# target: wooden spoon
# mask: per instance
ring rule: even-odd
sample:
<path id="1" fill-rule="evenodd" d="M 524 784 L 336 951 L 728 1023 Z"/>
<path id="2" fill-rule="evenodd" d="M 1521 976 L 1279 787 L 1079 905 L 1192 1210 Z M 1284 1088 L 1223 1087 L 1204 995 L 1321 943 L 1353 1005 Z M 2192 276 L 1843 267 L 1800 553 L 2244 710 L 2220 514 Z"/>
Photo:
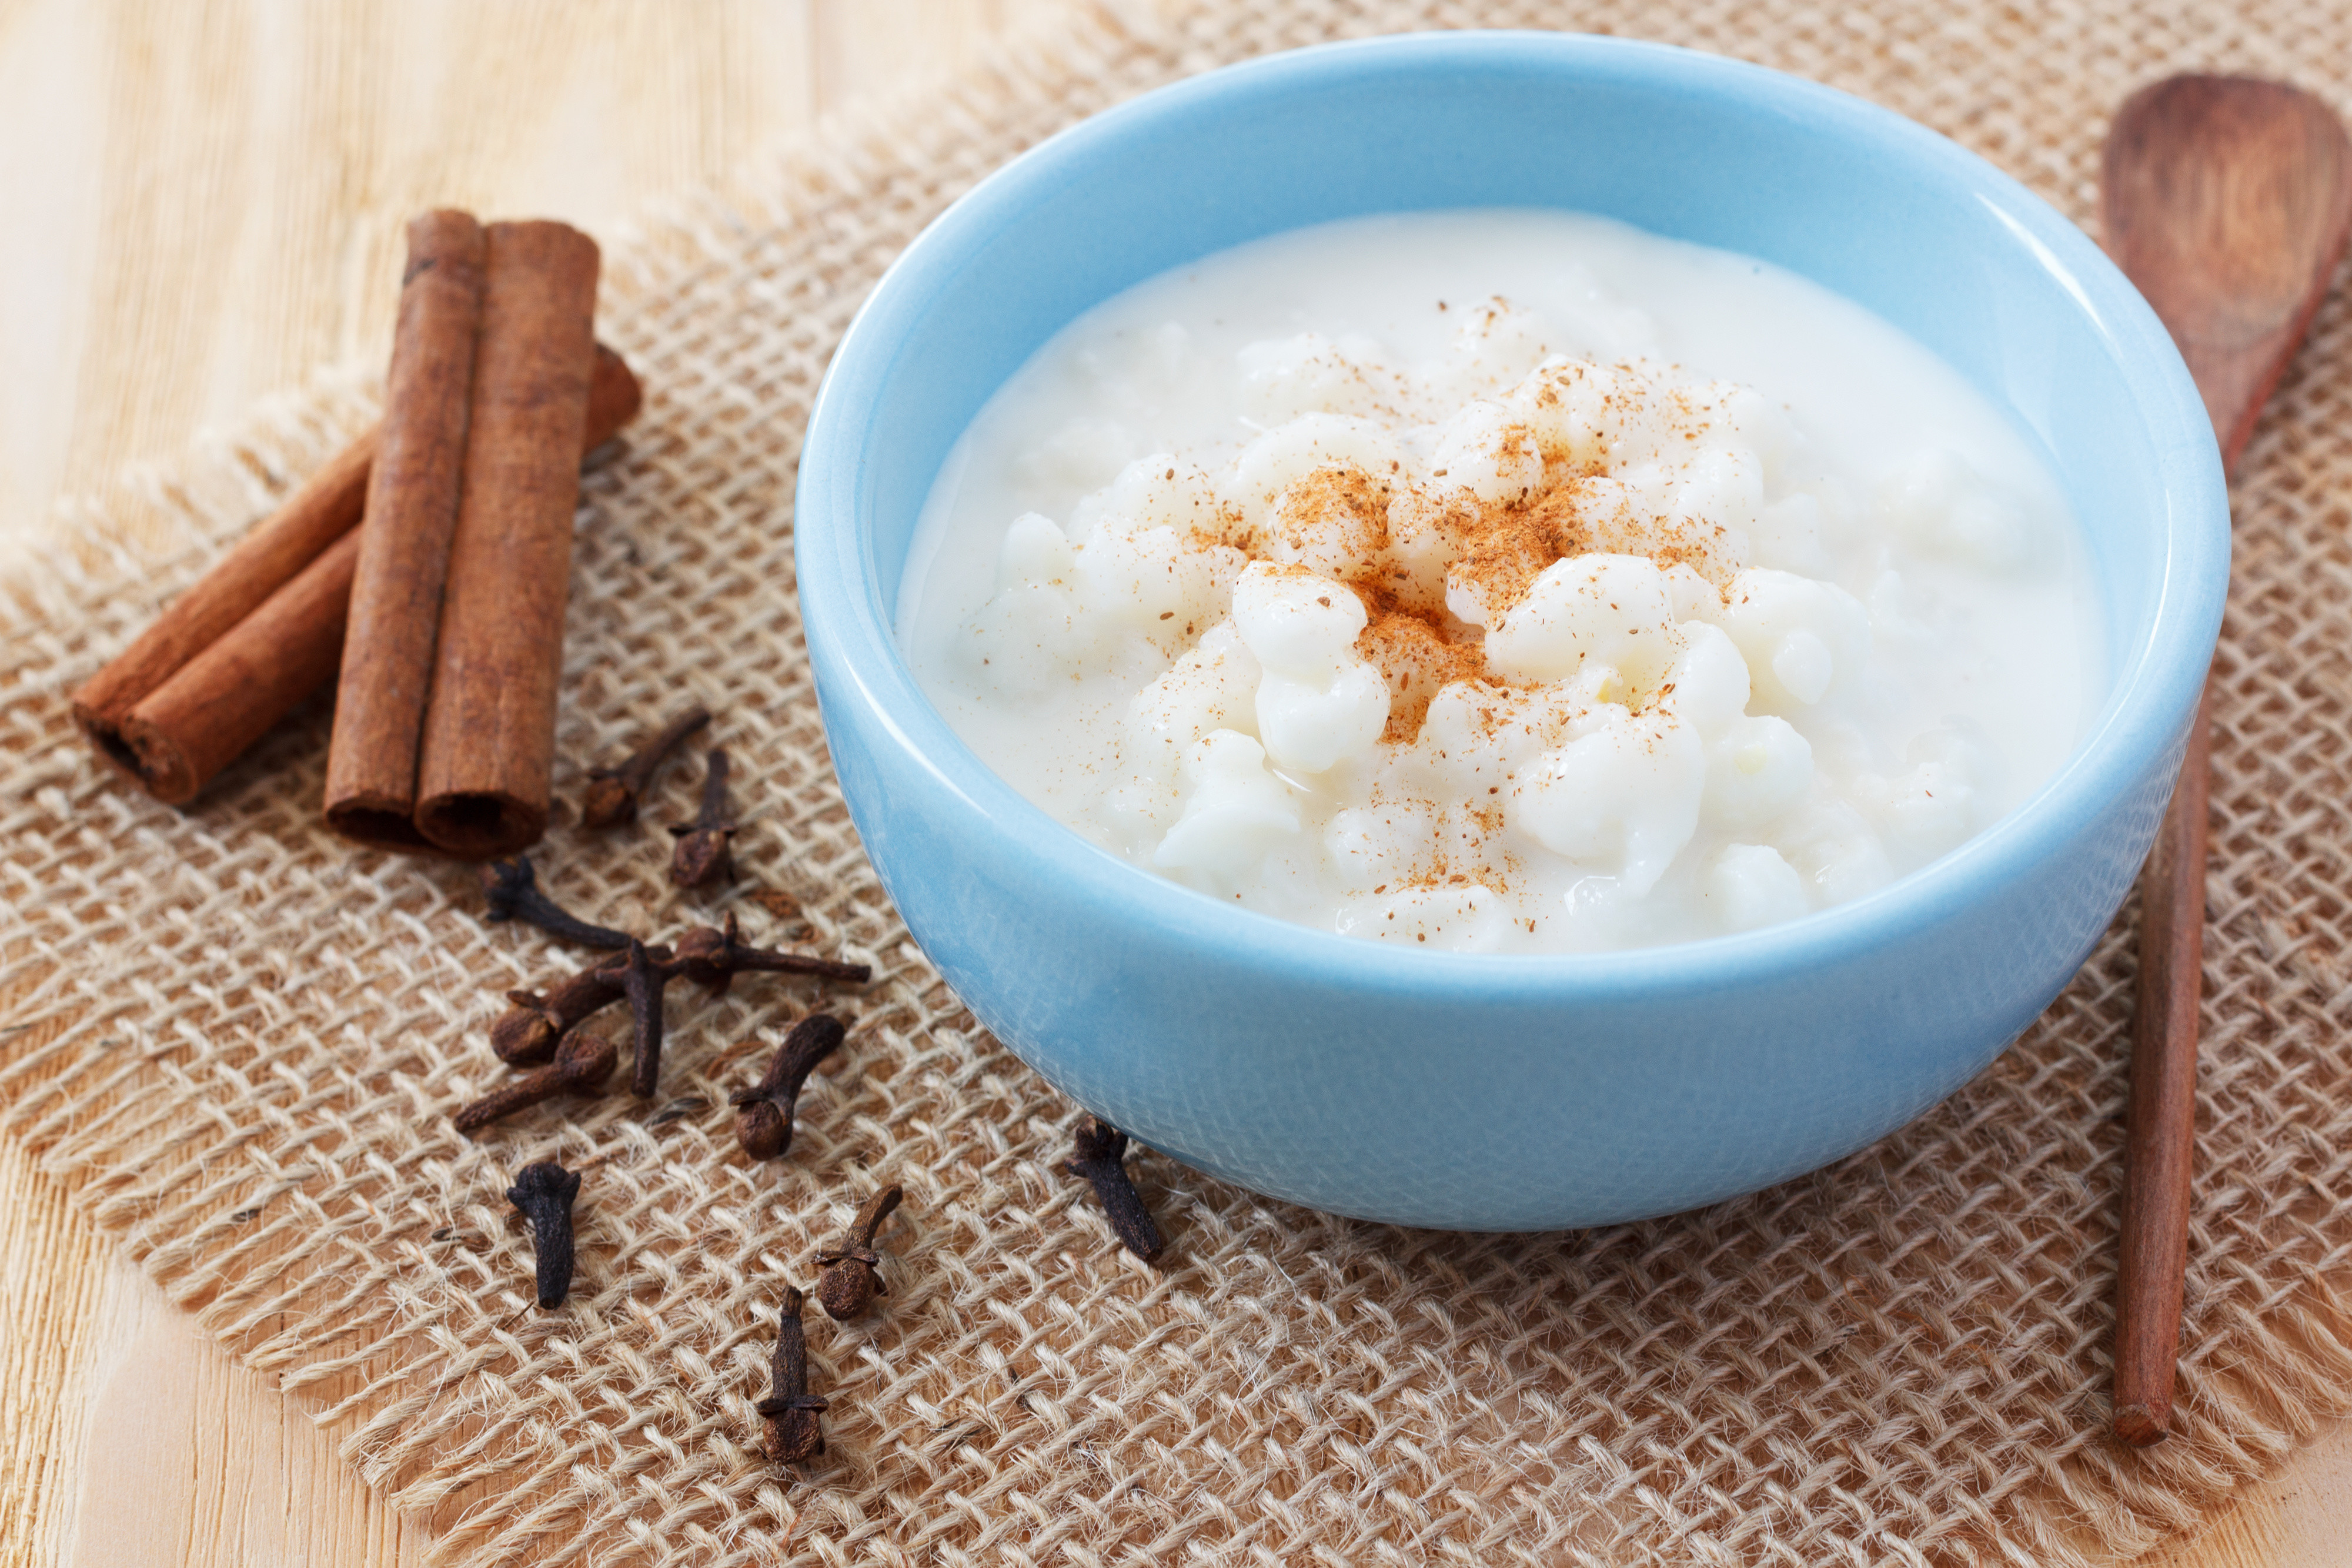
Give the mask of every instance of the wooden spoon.
<path id="1" fill-rule="evenodd" d="M 2352 229 L 2352 145 L 2335 115 L 2311 93 L 2261 78 L 2191 75 L 2171 78 L 2136 93 L 2119 110 L 2104 151 L 2101 207 L 2106 248 L 2168 328 L 2205 401 L 2226 469 L 2232 466 L 2325 295 Z M 2133 1046 L 2115 1350 L 2114 1430 L 2129 1444 L 2147 1447 L 2168 1437 L 2187 1252 L 2206 857 L 2209 697 L 2199 706 L 2183 768 L 2143 879 L 2143 918 Z"/>

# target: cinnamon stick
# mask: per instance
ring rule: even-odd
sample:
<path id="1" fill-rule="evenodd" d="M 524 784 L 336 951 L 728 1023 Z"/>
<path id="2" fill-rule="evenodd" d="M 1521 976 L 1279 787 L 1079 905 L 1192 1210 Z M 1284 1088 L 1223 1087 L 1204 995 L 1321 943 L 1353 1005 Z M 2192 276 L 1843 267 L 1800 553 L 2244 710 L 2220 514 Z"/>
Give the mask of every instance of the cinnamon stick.
<path id="1" fill-rule="evenodd" d="M 162 618 L 75 695 L 75 716 L 102 752 L 166 804 L 183 803 L 338 669 L 361 532 L 356 529 L 380 434 L 373 428 L 350 444 L 166 611 Z M 612 438 L 639 410 L 642 390 L 620 355 L 599 345 L 583 454 Z"/>
<path id="2" fill-rule="evenodd" d="M 175 805 L 193 798 L 213 776 L 334 674 L 341 654 L 347 602 L 362 530 L 350 530 L 226 634 L 200 653 L 130 710 L 116 729 L 134 771 L 156 799 Z"/>
<path id="3" fill-rule="evenodd" d="M 592 239 L 559 223 L 534 222 L 492 225 L 457 519 L 419 758 L 415 826 L 433 845 L 469 858 L 506 854 L 535 841 L 543 831 L 550 803 L 556 701 L 578 482 L 577 449 L 584 429 L 593 345 L 593 315 L 600 254 Z"/>
<path id="4" fill-rule="evenodd" d="M 468 422 L 469 393 L 487 259 L 484 231 L 469 213 L 437 209 L 412 221 L 376 460 L 370 479 L 343 646 L 328 768 L 325 810 L 329 826 L 361 841 L 415 847 L 425 842 L 413 825 L 418 745 L 432 669 Z"/>
<path id="5" fill-rule="evenodd" d="M 121 727 L 131 709 L 258 608 L 360 523 L 379 432 L 372 427 L 332 458 L 173 603 L 127 648 L 73 695 L 73 717 L 103 754 L 138 776 L 142 768 Z"/>

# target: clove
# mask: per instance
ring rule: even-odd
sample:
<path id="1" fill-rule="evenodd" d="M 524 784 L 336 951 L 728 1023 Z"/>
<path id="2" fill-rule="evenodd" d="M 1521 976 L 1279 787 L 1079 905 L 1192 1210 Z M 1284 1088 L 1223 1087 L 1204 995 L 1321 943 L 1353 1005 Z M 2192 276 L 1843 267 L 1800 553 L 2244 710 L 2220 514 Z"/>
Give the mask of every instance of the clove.
<path id="1" fill-rule="evenodd" d="M 768 1453 L 778 1463 L 798 1463 L 823 1454 L 824 1448 L 819 1416 L 830 1406 L 827 1399 L 808 1393 L 808 1366 L 802 1313 L 803 1298 L 799 1289 L 786 1286 L 781 1308 L 778 1343 L 772 1361 L 772 1390 L 755 1407 L 765 1419 Z"/>
<path id="2" fill-rule="evenodd" d="M 663 993 L 667 984 L 684 971 L 679 959 L 656 960 L 644 944 L 632 938 L 622 972 L 624 993 L 629 1004 L 635 1029 L 631 1086 L 633 1092 L 642 1098 L 651 1098 L 656 1091 L 664 1037 Z"/>
<path id="3" fill-rule="evenodd" d="M 835 1321 L 847 1321 L 865 1312 L 876 1295 L 887 1292 L 877 1273 L 879 1260 L 871 1244 L 875 1232 L 902 1200 L 902 1189 L 895 1184 L 877 1191 L 858 1211 L 838 1247 L 819 1250 L 814 1260 L 824 1270 L 817 1287 L 817 1299 Z"/>
<path id="4" fill-rule="evenodd" d="M 534 1239 L 538 1304 L 546 1311 L 562 1305 L 567 1294 L 575 1264 L 572 1208 L 581 1186 L 581 1174 L 567 1171 L 558 1162 L 543 1161 L 522 1167 L 506 1197 L 529 1219 Z"/>
<path id="5" fill-rule="evenodd" d="M 488 901 L 487 918 L 494 922 L 522 920 L 564 940 L 593 948 L 614 950 L 625 947 L 630 939 L 625 933 L 589 924 L 565 912 L 537 887 L 534 867 L 526 855 L 491 863 L 481 869 L 481 883 Z"/>
<path id="6" fill-rule="evenodd" d="M 593 768 L 580 818 L 583 828 L 604 829 L 628 824 L 636 819 L 641 798 L 661 763 L 688 737 L 709 723 L 711 715 L 698 704 L 686 709 L 614 768 Z"/>
<path id="7" fill-rule="evenodd" d="M 793 1026 L 777 1050 L 765 1074 L 754 1088 L 733 1094 L 729 1103 L 738 1108 L 736 1129 L 741 1147 L 755 1160 L 776 1158 L 790 1150 L 793 1131 L 793 1115 L 797 1096 L 814 1068 L 840 1046 L 845 1034 L 844 1025 L 835 1017 L 822 1013 L 810 1015 Z"/>
<path id="8" fill-rule="evenodd" d="M 649 949 L 633 939 L 619 973 L 624 995 L 629 1002 L 635 1028 L 631 1090 L 643 1098 L 655 1093 L 664 1038 L 663 994 L 668 983 L 684 976 L 716 991 L 725 992 L 737 974 L 746 971 L 799 973 L 858 983 L 870 977 L 870 967 L 751 947 L 741 944 L 732 917 L 724 930 L 705 926 L 692 928 L 680 938 L 674 957 L 665 949 Z"/>
<path id="9" fill-rule="evenodd" d="M 699 810 L 691 824 L 669 828 L 677 840 L 670 874 L 673 883 L 684 889 L 698 888 L 713 879 L 732 880 L 731 841 L 738 826 L 727 808 L 729 758 L 723 747 L 709 751 Z"/>
<path id="10" fill-rule="evenodd" d="M 520 988 L 505 993 L 511 1007 L 491 1024 L 490 1041 L 494 1053 L 512 1066 L 534 1065 L 552 1059 L 561 1040 L 580 1022 L 625 996 L 623 975 L 625 955 L 607 956 L 542 993 Z M 659 961 L 671 956 L 667 947 L 656 946 L 647 951 Z"/>
<path id="11" fill-rule="evenodd" d="M 741 943 L 737 917 L 730 911 L 720 929 L 706 926 L 691 928 L 678 942 L 677 956 L 688 977 L 718 992 L 725 992 L 737 973 L 763 972 L 804 974 L 857 985 L 871 979 L 871 966 L 830 960 L 780 950 L 757 948 Z"/>
<path id="12" fill-rule="evenodd" d="M 1149 1263 L 1159 1256 L 1164 1245 L 1156 1227 L 1131 1182 L 1122 1161 L 1129 1140 L 1125 1133 L 1090 1114 L 1081 1119 L 1075 1131 L 1075 1155 L 1062 1167 L 1070 1174 L 1083 1177 L 1092 1185 L 1119 1242 L 1129 1251 Z"/>
<path id="13" fill-rule="evenodd" d="M 452 1119 L 458 1133 L 469 1134 L 561 1093 L 597 1094 L 617 1066 L 617 1051 L 608 1040 L 582 1032 L 567 1034 L 551 1063 L 514 1079 L 457 1112 Z"/>
<path id="14" fill-rule="evenodd" d="M 551 1059 L 563 1035 L 592 1014 L 625 997 L 625 953 L 601 959 L 543 993 L 519 989 L 506 993 L 511 1008 L 493 1022 L 490 1033 L 493 1051 L 511 1065 L 533 1065 Z M 740 939 L 739 926 L 730 913 L 724 928 L 692 927 L 679 939 L 674 965 L 672 949 L 659 945 L 647 947 L 648 960 L 656 970 L 670 970 L 659 979 L 662 986 L 679 973 L 715 991 L 725 992 L 737 974 L 748 972 L 802 974 L 845 983 L 864 983 L 871 978 L 871 967 L 746 946 Z"/>

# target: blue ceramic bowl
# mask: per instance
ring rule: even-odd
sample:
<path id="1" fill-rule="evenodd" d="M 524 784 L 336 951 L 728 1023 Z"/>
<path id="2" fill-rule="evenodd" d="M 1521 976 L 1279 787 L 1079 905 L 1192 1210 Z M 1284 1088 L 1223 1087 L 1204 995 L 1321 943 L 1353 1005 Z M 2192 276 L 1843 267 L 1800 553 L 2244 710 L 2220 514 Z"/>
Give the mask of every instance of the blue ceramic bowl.
<path id="1" fill-rule="evenodd" d="M 1314 48 L 1209 74 L 1150 94 L 1063 133 L 994 174 L 938 220 L 894 266 L 848 331 L 815 404 L 798 482 L 796 559 L 810 653 L 838 776 L 873 863 L 922 947 L 986 1026 L 1073 1099 L 1185 1163 L 1266 1194 L 1342 1214 L 1423 1226 L 1507 1229 L 1584 1226 L 1674 1211 L 1753 1190 L 1846 1155 L 1913 1118 L 1986 1066 L 2067 983 L 2119 905 L 2154 836 L 2219 627 L 2228 561 L 2226 498 L 2207 414 L 2165 330 L 2127 282 L 2077 230 L 2010 178 L 1925 129 L 1850 97 L 1760 68 L 1664 47 L 1552 34 L 1440 34 Z M 950 446 L 996 387 L 1058 329 L 1105 297 L 1193 257 L 1286 228 L 1368 213 L 1485 205 L 1574 208 L 1771 260 L 1861 302 L 1943 355 L 2034 440 L 2080 517 L 2104 598 L 2110 695 L 2070 763 L 2020 810 L 1954 853 L 1870 897 L 1759 933 L 1633 953 L 1548 957 L 1404 954 L 1234 909 L 1132 868 L 1059 826 L 983 767 L 920 694 L 890 633 L 890 613 L 919 510 Z"/>

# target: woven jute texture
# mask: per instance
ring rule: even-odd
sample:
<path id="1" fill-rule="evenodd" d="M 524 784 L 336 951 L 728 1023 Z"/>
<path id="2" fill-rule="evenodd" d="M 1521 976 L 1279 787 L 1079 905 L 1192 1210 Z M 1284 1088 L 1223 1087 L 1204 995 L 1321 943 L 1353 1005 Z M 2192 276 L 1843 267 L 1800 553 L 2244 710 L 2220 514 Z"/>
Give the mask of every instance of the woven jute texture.
<path id="1" fill-rule="evenodd" d="M 731 198 L 690 202 L 610 256 L 603 329 L 644 372 L 651 401 L 625 451 L 585 483 L 569 634 L 560 794 L 692 693 L 719 711 L 748 810 L 736 890 L 702 904 L 669 891 L 657 825 L 611 841 L 558 824 L 540 854 L 543 882 L 592 916 L 665 933 L 729 907 L 755 936 L 873 960 L 877 983 L 847 996 L 774 980 L 677 997 L 662 1098 L 544 1107 L 468 1143 L 446 1114 L 503 1076 L 484 1039 L 505 988 L 547 983 L 579 959 L 530 932 L 485 925 L 465 869 L 352 852 L 320 829 L 323 711 L 299 714 L 182 814 L 113 781 L 69 735 L 64 695 L 371 412 L 368 377 L 331 378 L 87 522 L 10 588 L 0 653 L 0 1101 L 5 1118 L 178 1301 L 347 1436 L 349 1456 L 399 1507 L 429 1515 L 452 1562 L 2030 1563 L 2126 1557 L 2182 1529 L 2352 1402 L 2352 999 L 2342 926 L 2352 869 L 2347 746 L 2352 309 L 2331 302 L 2242 466 L 2234 591 L 2218 667 L 2205 1057 L 2179 1438 L 2137 1455 L 2104 1435 L 2130 950 L 2123 925 L 2017 1048 L 1930 1116 L 1832 1169 L 1707 1211 L 1596 1232 L 1503 1239 L 1397 1231 L 1276 1206 L 1145 1154 L 1135 1166 L 1173 1246 L 1156 1270 L 1119 1253 L 1085 1189 L 1052 1169 L 1076 1112 L 972 1025 L 911 946 L 866 865 L 835 793 L 799 650 L 789 507 L 803 418 L 830 349 L 882 267 L 942 205 L 1009 155 L 1084 114 L 1191 70 L 1338 35 L 1467 23 L 1614 30 L 1738 55 L 1859 92 L 1958 138 L 2087 223 L 2105 115 L 2130 89 L 2175 68 L 2261 70 L 2329 91 L 2352 79 L 2352 19 L 2327 3 L 2164 13 L 2107 0 L 2050 7 L 1784 0 L 1537 5 L 1266 0 L 1087 18 L 948 92 L 801 153 Z M 824 1458 L 780 1472 L 756 1451 L 779 1292 L 879 1183 L 908 1195 L 883 1238 L 887 1310 L 853 1327 L 812 1322 L 814 1385 L 833 1401 Z M 809 1087 L 790 1157 L 754 1166 L 734 1146 L 727 1104 L 789 1021 L 823 1004 L 853 1019 L 849 1047 Z M 563 1310 L 535 1310 L 528 1237 L 500 1196 L 520 1165 L 551 1155 L 585 1166 L 579 1281 Z M 673 768 L 647 821 L 684 816 L 698 770 Z"/>

